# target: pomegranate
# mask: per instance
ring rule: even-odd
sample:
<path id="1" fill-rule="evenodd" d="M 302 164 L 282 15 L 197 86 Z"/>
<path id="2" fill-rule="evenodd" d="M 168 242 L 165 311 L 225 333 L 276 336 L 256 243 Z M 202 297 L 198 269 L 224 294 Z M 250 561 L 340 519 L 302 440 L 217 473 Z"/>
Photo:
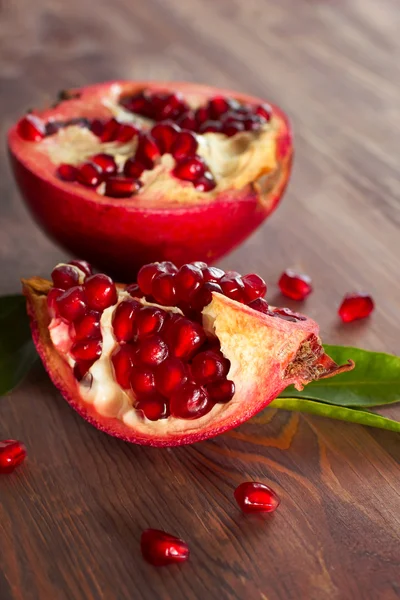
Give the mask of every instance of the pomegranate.
<path id="1" fill-rule="evenodd" d="M 375 306 L 372 298 L 369 294 L 363 293 L 350 293 L 345 295 L 339 308 L 338 313 L 343 322 L 346 323 L 354 321 L 354 320 L 363 319 L 369 316 L 373 311 Z"/>
<path id="2" fill-rule="evenodd" d="M 9 439 L 4 440 L 0 440 L 0 474 L 8 474 L 12 472 L 25 460 L 27 453 L 25 445 L 20 441 Z"/>
<path id="3" fill-rule="evenodd" d="M 282 273 L 278 283 L 281 293 L 287 297 L 291 298 L 292 300 L 303 301 L 312 291 L 311 278 L 305 274 L 298 273 L 290 269 L 288 269 Z"/>
<path id="4" fill-rule="evenodd" d="M 219 434 L 240 424 L 262 409 L 291 383 L 300 389 L 311 380 L 329 376 L 354 368 L 352 363 L 339 367 L 322 350 L 316 322 L 288 309 L 271 307 L 263 297 L 267 284 L 254 273 L 243 276 L 236 272 L 212 268 L 199 261 L 178 268 L 168 261 L 143 266 L 138 275 L 138 283 L 124 286 L 103 274 L 92 275 L 90 266 L 75 260 L 70 265 L 57 265 L 53 271 L 53 282 L 69 289 L 63 290 L 40 278 L 23 281 L 35 344 L 50 376 L 70 404 L 85 418 L 99 429 L 132 442 L 157 446 L 171 446 L 191 443 Z M 167 291 L 158 283 L 168 278 Z"/>
<path id="5" fill-rule="evenodd" d="M 134 279 L 140 266 L 155 260 L 171 260 L 179 267 L 187 261 L 202 259 L 213 262 L 243 241 L 277 206 L 289 178 L 292 156 L 291 133 L 287 118 L 280 109 L 257 98 L 225 90 L 187 83 L 121 82 L 116 81 L 87 87 L 64 94 L 57 105 L 25 116 L 10 130 L 8 141 L 13 170 L 23 196 L 36 219 L 51 236 L 72 253 L 85 257 L 102 270 L 128 282 Z"/>
<path id="6" fill-rule="evenodd" d="M 172 564 L 184 562 L 189 559 L 189 548 L 186 542 L 179 538 L 161 530 L 152 529 L 148 529 L 142 532 L 141 539 L 141 551 L 145 560 L 154 566 L 166 566 Z"/>
<path id="7" fill-rule="evenodd" d="M 244 482 L 235 489 L 234 496 L 236 501 L 243 512 L 248 514 L 267 513 L 275 512 L 281 502 L 277 494 L 267 485 L 257 482 Z"/>

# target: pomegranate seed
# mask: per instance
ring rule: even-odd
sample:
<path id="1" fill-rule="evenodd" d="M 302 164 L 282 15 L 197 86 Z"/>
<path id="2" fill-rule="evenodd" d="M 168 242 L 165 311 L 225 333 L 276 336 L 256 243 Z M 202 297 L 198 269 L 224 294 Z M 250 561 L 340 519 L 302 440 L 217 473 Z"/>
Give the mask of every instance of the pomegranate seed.
<path id="1" fill-rule="evenodd" d="M 188 157 L 178 162 L 178 163 L 172 171 L 173 175 L 180 179 L 193 182 L 195 181 L 205 174 L 206 166 L 203 160 L 199 157 Z"/>
<path id="2" fill-rule="evenodd" d="M 243 121 L 244 129 L 247 131 L 258 131 L 265 122 L 265 119 L 257 115 L 251 115 Z"/>
<path id="3" fill-rule="evenodd" d="M 162 154 L 170 152 L 172 145 L 173 147 L 174 142 L 179 135 L 181 131 L 180 127 L 174 123 L 170 122 L 171 123 L 166 122 L 155 125 L 150 132 L 152 137 L 156 142 L 160 152 Z"/>
<path id="4" fill-rule="evenodd" d="M 129 197 L 136 193 L 140 190 L 142 184 L 139 180 L 135 180 L 130 178 L 116 177 L 111 177 L 106 181 L 104 195 L 109 197 L 118 198 L 124 198 Z"/>
<path id="5" fill-rule="evenodd" d="M 168 355 L 168 346 L 159 335 L 153 335 L 143 338 L 140 342 L 137 349 L 137 359 L 141 364 L 153 367 L 158 365 L 166 359 Z"/>
<path id="6" fill-rule="evenodd" d="M 240 276 L 231 276 L 226 274 L 219 282 L 224 294 L 228 297 L 236 301 L 241 302 L 243 301 L 245 292 L 245 287 L 243 282 Z"/>
<path id="7" fill-rule="evenodd" d="M 144 294 L 140 289 L 138 285 L 139 284 L 130 284 L 130 285 L 126 287 L 126 291 L 134 298 L 141 298 L 145 295 Z"/>
<path id="8" fill-rule="evenodd" d="M 155 276 L 163 271 L 159 267 L 159 263 L 152 263 L 145 265 L 140 269 L 138 273 L 137 280 L 139 286 L 143 293 L 149 295 L 152 293 L 152 282 Z"/>
<path id="9" fill-rule="evenodd" d="M 192 131 L 195 131 L 197 127 L 197 124 L 194 112 L 191 110 L 187 111 L 182 116 L 178 118 L 177 122 L 183 130 L 184 129 Z"/>
<path id="10" fill-rule="evenodd" d="M 93 382 L 93 377 L 91 373 L 87 374 L 89 370 L 95 361 L 79 361 L 74 364 L 73 373 L 77 381 L 80 382 L 86 377 L 85 381 L 91 386 L 92 380 Z"/>
<path id="11" fill-rule="evenodd" d="M 235 489 L 234 496 L 237 503 L 241 510 L 245 513 L 269 513 L 275 511 L 281 502 L 277 494 L 268 486 L 264 484 L 256 482 L 244 482 Z"/>
<path id="12" fill-rule="evenodd" d="M 45 124 L 43 120 L 36 116 L 31 114 L 27 114 L 26 116 L 19 121 L 17 128 L 18 133 L 24 140 L 37 142 L 42 140 L 46 136 L 46 131 Z"/>
<path id="13" fill-rule="evenodd" d="M 103 176 L 102 172 L 99 166 L 95 164 L 88 162 L 80 166 L 77 171 L 77 180 L 83 185 L 90 187 L 96 187 L 102 182 Z"/>
<path id="14" fill-rule="evenodd" d="M 191 300 L 191 305 L 194 310 L 200 311 L 212 301 L 212 293 L 214 292 L 223 293 L 222 288 L 217 283 L 209 281 L 205 283 L 201 289 L 196 294 Z"/>
<path id="15" fill-rule="evenodd" d="M 170 408 L 171 414 L 174 418 L 189 419 L 196 419 L 201 417 L 210 412 L 214 405 L 205 389 L 193 382 L 186 382 L 172 393 L 170 400 Z"/>
<path id="16" fill-rule="evenodd" d="M 183 131 L 177 135 L 171 147 L 170 146 L 171 153 L 174 157 L 178 161 L 191 156 L 195 155 L 198 147 L 198 143 L 196 137 L 192 132 L 188 131 Z"/>
<path id="17" fill-rule="evenodd" d="M 187 368 L 181 360 L 174 358 L 168 358 L 158 366 L 155 375 L 155 384 L 158 391 L 164 396 L 168 398 L 178 387 L 187 381 Z"/>
<path id="18" fill-rule="evenodd" d="M 71 354 L 75 360 L 80 361 L 88 361 L 97 359 L 101 356 L 102 346 L 102 342 L 99 340 L 90 339 L 88 340 L 84 340 L 74 343 L 70 351 Z"/>
<path id="19" fill-rule="evenodd" d="M 87 261 L 81 260 L 73 260 L 68 263 L 71 265 L 79 268 L 86 276 L 90 276 L 92 274 L 93 270 L 91 266 Z"/>
<path id="20" fill-rule="evenodd" d="M 172 333 L 175 329 L 176 324 L 181 321 L 184 317 L 181 314 L 172 312 L 167 312 L 166 315 L 166 319 L 164 323 L 163 330 L 163 335 L 166 340 L 168 338 L 167 337 L 172 335 Z"/>
<path id="21" fill-rule="evenodd" d="M 16 440 L 9 439 L 5 440 L 0 440 L 0 474 L 9 474 L 24 461 L 27 455 L 26 446 L 21 442 Z"/>
<path id="22" fill-rule="evenodd" d="M 139 133 L 139 129 L 130 124 L 121 123 L 116 136 L 115 141 L 122 143 L 126 143 L 130 141 Z"/>
<path id="23" fill-rule="evenodd" d="M 154 161 L 160 156 L 160 152 L 156 143 L 153 139 L 149 134 L 140 134 L 136 151 L 135 158 L 140 162 L 145 165 L 145 168 L 152 169 L 154 165 Z"/>
<path id="24" fill-rule="evenodd" d="M 156 120 L 162 121 L 169 118 L 173 119 L 187 111 L 188 106 L 180 93 L 172 93 L 163 96 L 162 99 L 161 105 L 156 112 Z"/>
<path id="25" fill-rule="evenodd" d="M 189 557 L 189 547 L 183 540 L 163 531 L 154 529 L 146 529 L 141 536 L 141 551 L 145 560 L 154 566 L 165 566 L 171 564 L 185 562 Z"/>
<path id="26" fill-rule="evenodd" d="M 208 266 L 207 265 L 205 262 L 201 261 L 192 261 L 190 264 L 199 268 L 203 270 L 204 269 Z"/>
<path id="27" fill-rule="evenodd" d="M 203 269 L 203 277 L 205 282 L 218 282 L 225 274 L 225 272 L 221 269 L 214 267 L 206 267 L 204 268 Z"/>
<path id="28" fill-rule="evenodd" d="M 154 396 L 156 397 L 143 398 L 137 403 L 135 407 L 137 410 L 141 410 L 146 418 L 151 421 L 156 421 L 162 419 L 168 418 L 169 414 L 169 409 L 168 404 L 165 399 L 158 396 Z"/>
<path id="29" fill-rule="evenodd" d="M 207 107 L 199 107 L 195 112 L 195 118 L 197 126 L 198 129 L 202 124 L 210 119 L 210 115 Z"/>
<path id="30" fill-rule="evenodd" d="M 139 396 L 150 394 L 155 392 L 155 377 L 153 371 L 148 367 L 138 366 L 134 366 L 131 371 L 130 382 L 134 393 Z"/>
<path id="31" fill-rule="evenodd" d="M 98 311 L 102 311 L 117 302 L 117 291 L 113 280 L 108 276 L 104 274 L 96 274 L 89 277 L 85 280 L 84 287 L 87 299 L 87 303 L 90 308 Z"/>
<path id="32" fill-rule="evenodd" d="M 151 103 L 151 99 L 146 91 L 142 91 L 129 98 L 122 99 L 121 103 L 126 109 L 131 111 L 131 112 L 152 118 L 153 116 L 153 109 Z"/>
<path id="33" fill-rule="evenodd" d="M 262 104 L 257 107 L 255 111 L 256 115 L 260 116 L 268 122 L 270 121 L 272 114 L 272 107 L 267 104 Z"/>
<path id="34" fill-rule="evenodd" d="M 167 341 L 172 355 L 183 360 L 189 360 L 200 348 L 206 340 L 206 336 L 204 331 L 200 324 L 191 321 L 187 319 L 182 318 L 175 323 L 174 327 L 166 332 Z"/>
<path id="35" fill-rule="evenodd" d="M 166 317 L 166 312 L 156 307 L 146 306 L 139 310 L 137 314 L 135 332 L 139 339 L 143 338 L 147 335 L 151 335 L 160 332 Z"/>
<path id="36" fill-rule="evenodd" d="M 278 282 L 278 285 L 282 294 L 294 300 L 304 300 L 312 291 L 311 281 L 310 277 L 304 274 L 296 273 L 295 271 L 288 269 L 281 276 Z"/>
<path id="37" fill-rule="evenodd" d="M 265 296 L 267 288 L 265 281 L 261 277 L 256 274 L 249 274 L 242 277 L 243 285 L 244 283 L 244 292 L 247 303 L 259 297 Z"/>
<path id="38" fill-rule="evenodd" d="M 254 300 L 253 300 L 249 303 L 249 307 L 260 312 L 266 314 L 268 314 L 272 311 L 270 311 L 268 303 L 262 298 L 258 298 Z"/>
<path id="39" fill-rule="evenodd" d="M 214 403 L 226 403 L 230 401 L 233 397 L 235 393 L 235 385 L 233 381 L 226 379 L 222 381 L 218 381 L 208 384 L 206 388 L 209 395 L 211 399 Z"/>
<path id="40" fill-rule="evenodd" d="M 141 307 L 140 303 L 132 299 L 127 299 L 120 303 L 115 310 L 112 321 L 113 330 L 115 338 L 120 342 L 127 342 L 133 339 L 134 335 L 134 325 Z"/>
<path id="41" fill-rule="evenodd" d="M 338 313 L 343 322 L 347 323 L 358 319 L 362 319 L 368 317 L 374 309 L 374 301 L 370 295 L 363 293 L 352 293 L 350 294 L 346 294 L 339 308 Z"/>
<path id="42" fill-rule="evenodd" d="M 113 156 L 105 153 L 100 153 L 93 156 L 88 160 L 95 164 L 99 167 L 103 174 L 111 175 L 117 172 L 117 165 Z"/>
<path id="43" fill-rule="evenodd" d="M 85 294 L 83 288 L 80 286 L 76 286 L 68 289 L 56 299 L 57 311 L 59 315 L 68 321 L 74 321 L 84 316 L 87 307 Z"/>
<path id="44" fill-rule="evenodd" d="M 114 118 L 112 118 L 104 124 L 102 132 L 100 136 L 100 139 L 102 143 L 114 141 L 118 138 L 117 137 L 120 127 L 120 123 Z"/>
<path id="45" fill-rule="evenodd" d="M 64 292 L 64 290 L 57 288 L 51 288 L 48 293 L 47 298 L 47 305 L 50 317 L 53 318 L 59 315 L 57 300 Z"/>
<path id="46" fill-rule="evenodd" d="M 219 119 L 221 115 L 225 113 L 230 110 L 232 110 L 239 104 L 235 101 L 232 101 L 222 96 L 217 96 L 210 99 L 208 103 L 208 107 L 209 113 L 212 119 Z"/>
<path id="47" fill-rule="evenodd" d="M 72 182 L 76 181 L 78 172 L 78 170 L 75 166 L 68 164 L 63 163 L 59 165 L 56 172 L 59 178 L 64 181 Z"/>
<path id="48" fill-rule="evenodd" d="M 131 157 L 126 160 L 124 167 L 124 175 L 134 179 L 138 179 L 142 174 L 145 169 L 145 165 L 136 160 L 135 158 Z"/>
<path id="49" fill-rule="evenodd" d="M 123 389 L 130 389 L 130 378 L 133 367 L 137 364 L 136 355 L 136 348 L 129 344 L 125 344 L 118 347 L 113 353 L 111 357 L 116 381 Z"/>
<path id="50" fill-rule="evenodd" d="M 210 133 L 208 132 L 218 133 L 222 132 L 222 124 L 220 121 L 216 121 L 208 120 L 203 123 L 198 129 L 199 133 Z"/>
<path id="51" fill-rule="evenodd" d="M 301 321 L 308 320 L 304 316 L 299 314 L 292 311 L 288 308 L 276 308 L 272 311 L 274 316 L 277 316 L 285 320 L 295 322 L 299 320 Z"/>
<path id="52" fill-rule="evenodd" d="M 65 290 L 77 285 L 79 282 L 79 274 L 77 270 L 73 266 L 65 265 L 61 265 L 54 268 L 51 275 L 54 287 Z"/>
<path id="53" fill-rule="evenodd" d="M 176 298 L 175 275 L 171 273 L 162 273 L 155 276 L 152 282 L 152 295 L 155 299 L 157 303 L 168 306 L 172 306 L 175 304 Z"/>
<path id="54" fill-rule="evenodd" d="M 198 178 L 195 184 L 195 188 L 199 191 L 203 192 L 207 192 L 210 191 L 216 187 L 216 183 L 211 172 L 210 171 L 206 171 L 202 177 Z"/>
<path id="55" fill-rule="evenodd" d="M 175 264 L 169 261 L 163 261 L 159 263 L 158 263 L 160 270 L 161 270 L 166 273 L 174 274 L 178 272 L 178 268 L 175 265 Z"/>
<path id="56" fill-rule="evenodd" d="M 74 322 L 74 334 L 73 336 L 76 341 L 80 341 L 91 338 L 101 338 L 100 323 L 100 313 L 93 311 L 89 311 L 80 319 Z"/>
<path id="57" fill-rule="evenodd" d="M 189 300 L 197 290 L 199 290 L 203 283 L 203 274 L 200 268 L 190 264 L 184 264 L 175 277 L 175 284 L 179 300 Z"/>
<path id="58" fill-rule="evenodd" d="M 227 373 L 226 361 L 221 353 L 209 350 L 198 353 L 194 358 L 191 367 L 191 373 L 196 382 L 200 384 L 211 383 L 225 377 Z"/>
<path id="59" fill-rule="evenodd" d="M 101 120 L 97 119 L 95 119 L 91 122 L 90 127 L 90 131 L 95 135 L 100 138 L 103 133 L 104 129 L 104 124 Z"/>
<path id="60" fill-rule="evenodd" d="M 235 135 L 240 132 L 244 131 L 244 123 L 238 120 L 234 120 L 236 121 L 228 122 L 223 124 L 222 132 L 229 137 L 231 137 Z"/>

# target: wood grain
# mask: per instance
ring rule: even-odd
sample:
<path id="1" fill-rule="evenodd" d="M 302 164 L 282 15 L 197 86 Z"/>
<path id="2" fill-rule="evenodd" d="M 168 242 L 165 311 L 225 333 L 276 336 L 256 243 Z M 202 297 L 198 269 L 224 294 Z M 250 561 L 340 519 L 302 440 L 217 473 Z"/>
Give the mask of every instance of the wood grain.
<path id="1" fill-rule="evenodd" d="M 30 455 L 23 469 L 0 480 L 0 600 L 172 599 L 327 600 L 390 600 L 400 597 L 400 534 L 399 437 L 394 434 L 316 418 L 268 410 L 232 433 L 191 447 L 161 451 L 128 445 L 95 431 L 68 408 L 39 365 L 24 384 L 9 397 L 0 399 L 0 436 L 24 439 Z M 149 78 L 193 80 L 255 93 L 278 103 L 291 115 L 296 133 L 296 162 L 292 182 L 281 208 L 251 239 L 221 264 L 242 271 L 256 270 L 270 282 L 269 299 L 281 303 L 275 283 L 281 270 L 290 266 L 303 269 L 314 278 L 315 291 L 303 308 L 320 322 L 325 341 L 399 353 L 400 278 L 399 144 L 400 16 L 398 0 L 246 0 L 151 0 L 77 1 L 0 2 L 0 81 L 1 135 L 27 107 L 46 103 L 61 88 L 114 78 Z M 1 151 L 0 293 L 19 290 L 18 276 L 45 275 L 63 255 L 33 224 L 16 191 L 2 146 Z M 160 527 L 187 539 L 193 554 L 187 566 L 156 570 L 141 561 L 138 542 L 142 528 Z M 241 516 L 233 502 L 233 487 L 250 478 L 271 484 L 282 497 L 281 508 L 272 518 L 256 519 Z M 371 320 L 344 327 L 339 324 L 335 313 L 342 294 L 358 287 L 373 293 L 377 307 Z M 384 413 L 400 419 L 399 408 L 391 407 Z"/>

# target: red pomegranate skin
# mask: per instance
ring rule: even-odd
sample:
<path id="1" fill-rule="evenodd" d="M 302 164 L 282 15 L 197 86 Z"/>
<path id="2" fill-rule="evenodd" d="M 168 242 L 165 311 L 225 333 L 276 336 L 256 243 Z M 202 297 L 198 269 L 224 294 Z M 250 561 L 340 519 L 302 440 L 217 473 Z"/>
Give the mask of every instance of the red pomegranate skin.
<path id="1" fill-rule="evenodd" d="M 277 206 L 285 189 L 291 171 L 292 145 L 281 160 L 280 176 L 271 190 L 264 193 L 256 181 L 240 190 L 230 190 L 220 194 L 211 202 L 205 201 L 176 208 L 163 204 L 163 198 L 152 199 L 152 206 L 148 206 L 145 192 L 132 199 L 119 199 L 104 197 L 89 189 L 60 180 L 57 176 L 55 167 L 44 153 L 32 153 L 35 142 L 24 141 L 17 133 L 17 124 L 9 131 L 8 144 L 13 171 L 23 197 L 35 219 L 51 238 L 70 252 L 87 260 L 103 271 L 122 281 L 133 280 L 139 268 L 144 264 L 156 261 L 169 260 L 178 265 L 197 260 L 213 263 L 245 240 L 269 215 Z M 264 100 L 230 91 L 187 83 L 170 83 L 167 88 L 149 81 L 135 82 L 111 82 L 83 88 L 80 97 L 65 101 L 56 108 L 38 113 L 45 120 L 56 115 L 65 120 L 78 115 L 87 117 L 110 118 L 108 108 L 99 105 L 100 99 L 110 94 L 118 85 L 126 96 L 144 88 L 153 91 L 171 89 L 203 96 L 205 100 L 214 95 L 226 95 L 244 102 L 261 104 Z M 278 107 L 272 106 L 273 113 L 279 118 L 280 128 L 276 135 L 290 134 L 290 126 L 286 116 Z"/>

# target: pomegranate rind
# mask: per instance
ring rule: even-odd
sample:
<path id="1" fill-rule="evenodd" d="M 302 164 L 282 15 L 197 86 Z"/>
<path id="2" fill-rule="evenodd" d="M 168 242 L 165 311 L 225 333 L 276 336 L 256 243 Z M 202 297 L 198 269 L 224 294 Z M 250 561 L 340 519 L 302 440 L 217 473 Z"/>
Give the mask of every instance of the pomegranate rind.
<path id="1" fill-rule="evenodd" d="M 179 430 L 164 430 L 147 428 L 141 431 L 139 426 L 135 428 L 126 425 L 119 419 L 100 415 L 91 404 L 86 403 L 81 397 L 79 385 L 73 374 L 73 370 L 53 346 L 49 331 L 50 318 L 48 313 L 46 297 L 52 283 L 38 277 L 23 281 L 23 292 L 27 299 L 27 309 L 30 320 L 33 340 L 44 365 L 52 381 L 70 405 L 86 420 L 98 429 L 108 434 L 132 443 L 161 447 L 195 443 L 220 434 L 238 426 L 252 417 L 270 403 L 291 383 L 299 388 L 314 378 L 333 375 L 338 372 L 352 369 L 354 365 L 351 361 L 346 365 L 340 367 L 323 353 L 318 336 L 318 325 L 310 319 L 297 323 L 295 330 L 292 323 L 265 315 L 216 293 L 212 301 L 203 312 L 205 327 L 214 328 L 221 342 L 221 347 L 232 363 L 229 378 L 233 374 L 237 390 L 233 399 L 216 413 L 212 412 L 194 421 L 182 421 Z M 255 360 L 255 367 L 249 373 L 238 360 Z M 273 347 L 273 355 L 267 352 L 262 353 L 262 340 L 271 348 L 278 341 L 277 347 Z M 301 369 L 295 368 L 300 353 L 305 352 L 307 359 L 302 361 Z M 240 349 L 246 339 L 248 353 Z M 311 354 L 307 345 L 311 347 Z"/>
<path id="2" fill-rule="evenodd" d="M 276 149 L 278 166 L 272 178 L 265 177 L 265 167 L 255 173 L 253 181 L 242 188 L 222 191 L 211 202 L 199 194 L 198 202 L 188 204 L 166 205 L 162 193 L 156 203 L 143 192 L 131 199 L 119 199 L 102 196 L 90 189 L 57 179 L 54 166 L 46 155 L 36 150 L 36 143 L 24 140 L 18 134 L 18 123 L 9 131 L 8 144 L 13 171 L 22 194 L 35 219 L 53 239 L 73 254 L 83 257 L 103 270 L 123 280 L 133 279 L 141 265 L 159 260 L 170 260 L 179 266 L 189 261 L 204 260 L 211 264 L 240 244 L 274 211 L 283 195 L 290 175 L 293 152 L 290 125 L 286 116 L 277 106 L 271 105 L 273 118 L 276 125 Z M 262 99 L 227 90 L 186 83 L 123 82 L 117 81 L 82 88 L 80 97 L 61 102 L 57 107 L 37 113 L 44 119 L 66 120 L 77 116 L 108 118 L 112 115 L 103 103 L 104 99 L 120 93 L 131 94 L 144 88 L 154 91 L 172 89 L 207 99 L 215 95 L 227 95 L 252 104 L 264 103 Z M 286 140 L 285 154 L 281 157 L 279 140 Z"/>

